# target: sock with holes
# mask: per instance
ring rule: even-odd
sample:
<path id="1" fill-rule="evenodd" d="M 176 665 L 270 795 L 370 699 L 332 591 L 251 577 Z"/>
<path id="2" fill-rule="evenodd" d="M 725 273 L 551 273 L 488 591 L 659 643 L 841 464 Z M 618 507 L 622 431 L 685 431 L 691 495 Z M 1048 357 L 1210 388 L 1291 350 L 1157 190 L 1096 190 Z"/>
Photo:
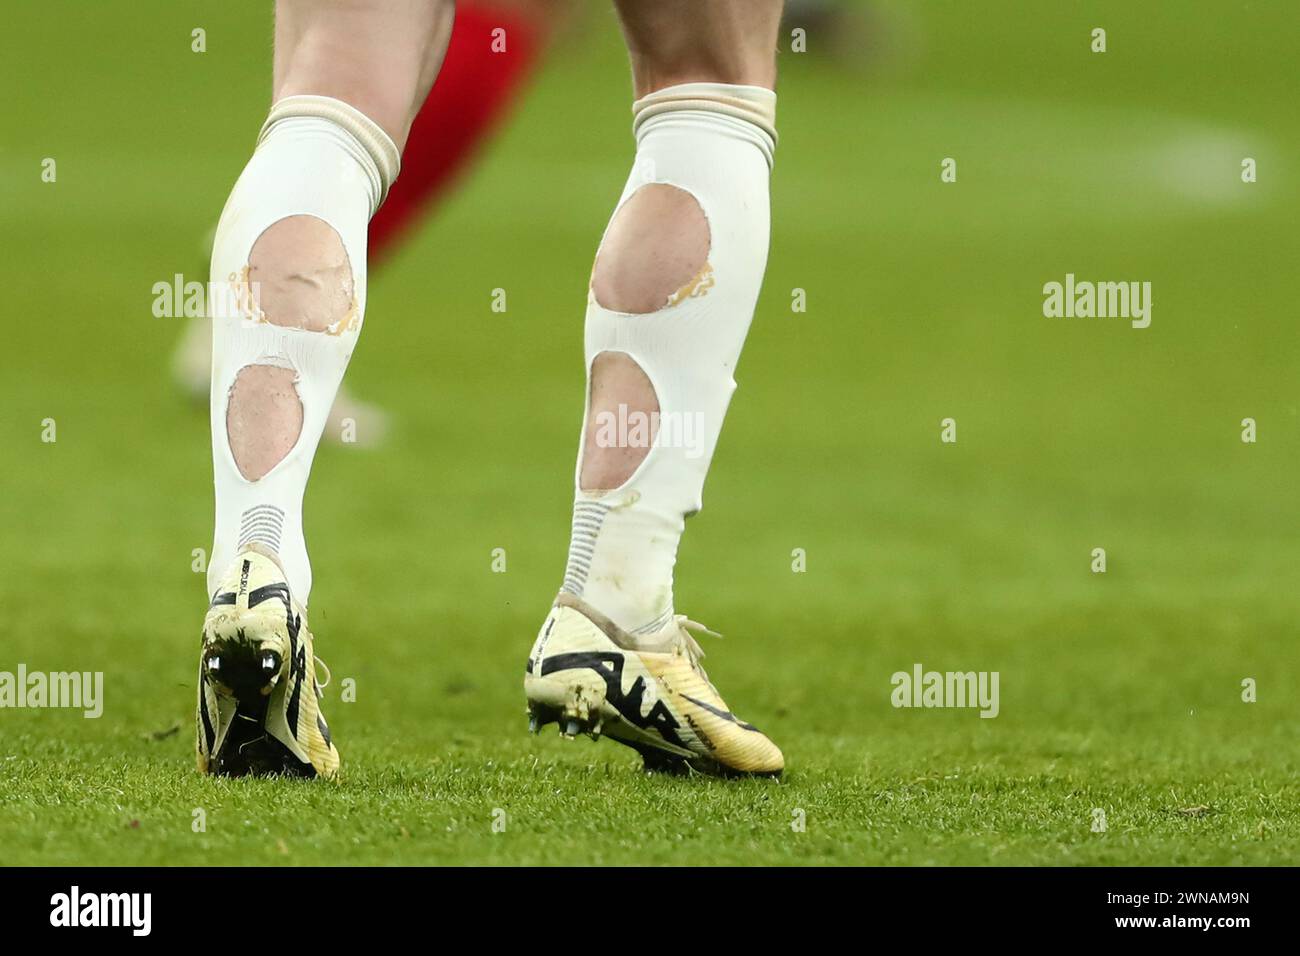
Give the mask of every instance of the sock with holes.
<path id="1" fill-rule="evenodd" d="M 367 225 L 397 173 L 398 153 L 390 138 L 360 111 L 338 100 L 317 96 L 291 96 L 277 102 L 263 128 L 256 149 L 227 202 L 214 239 L 210 286 L 214 295 L 211 422 L 216 508 L 214 544 L 207 575 L 210 594 L 239 550 L 254 541 L 276 553 L 295 598 L 305 606 L 312 582 L 302 524 L 302 502 L 312 462 L 328 415 L 358 337 L 365 310 Z M 249 281 L 249 256 L 257 240 L 271 225 L 298 215 L 314 217 L 329 226 L 340 239 L 352 273 L 352 303 L 344 317 L 323 332 L 278 325 L 268 320 Z M 234 459 L 226 431 L 230 396 L 241 369 L 261 365 L 291 370 L 303 420 L 296 444 L 269 472 L 255 480 L 245 479 Z"/>
<path id="2" fill-rule="evenodd" d="M 706 267 L 657 311 L 632 315 L 606 310 L 589 294 L 585 331 L 585 355 L 589 378 L 593 361 L 602 352 L 623 352 L 630 356 L 650 380 L 660 407 L 657 435 L 645 459 L 620 489 L 583 492 L 580 485 L 583 451 L 579 451 L 572 536 L 563 590 L 583 598 L 629 632 L 647 634 L 659 629 L 673 616 L 673 569 L 685 518 L 701 509 L 703 486 L 735 383 L 733 375 L 755 308 L 766 263 L 769 231 L 769 177 L 775 144 L 775 92 L 760 87 L 693 82 L 658 91 L 634 103 L 635 163 L 617 208 L 645 184 L 662 183 L 682 189 L 696 198 L 709 224 L 710 246 Z"/>

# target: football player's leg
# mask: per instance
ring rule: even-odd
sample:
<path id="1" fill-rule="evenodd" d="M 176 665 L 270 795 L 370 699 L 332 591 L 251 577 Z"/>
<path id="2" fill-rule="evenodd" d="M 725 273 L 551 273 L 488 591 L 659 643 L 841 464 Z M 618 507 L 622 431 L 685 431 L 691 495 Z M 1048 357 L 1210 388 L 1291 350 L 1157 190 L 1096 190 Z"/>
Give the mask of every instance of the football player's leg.
<path id="1" fill-rule="evenodd" d="M 324 421 L 359 334 L 365 312 L 367 225 L 397 174 L 400 152 L 415 114 L 437 71 L 450 29 L 452 4 L 443 0 L 281 0 L 277 3 L 274 103 L 254 153 L 233 190 L 217 227 L 211 269 L 214 288 L 225 286 L 240 312 L 214 317 L 212 423 L 218 509 L 213 575 L 243 540 L 248 508 L 267 506 L 284 517 L 262 541 L 279 553 L 298 598 L 306 603 L 311 577 L 298 516 L 306 479 Z"/>
<path id="2" fill-rule="evenodd" d="M 579 514 L 606 513 L 599 533 L 586 534 L 590 521 L 578 522 L 567 588 L 601 606 L 620 626 L 632 631 L 657 630 L 672 614 L 671 572 L 684 519 L 700 509 L 703 484 L 734 384 L 732 377 L 753 312 L 766 261 L 768 238 L 768 177 L 775 141 L 775 44 L 781 4 L 776 0 L 666 0 L 622 0 L 618 6 L 631 58 L 637 98 L 634 109 L 637 152 L 629 180 L 597 251 L 586 323 L 586 360 L 590 375 L 587 413 L 578 470 Z M 634 495 L 637 503 L 625 509 L 614 504 Z"/>
<path id="3" fill-rule="evenodd" d="M 442 59 L 452 18 L 452 4 L 446 0 L 278 0 L 273 105 L 254 152 L 227 201 L 214 240 L 211 269 L 214 295 L 211 420 L 217 519 L 207 585 L 214 602 L 205 622 L 199 717 L 200 767 L 235 772 L 273 768 L 280 749 L 249 765 L 258 747 L 225 747 L 236 703 L 257 702 L 262 710 L 239 725 L 256 724 L 285 748 L 290 768 L 332 774 L 338 759 L 317 711 L 310 634 L 303 619 L 312 583 L 302 524 L 302 501 L 316 446 L 361 328 L 365 310 L 367 225 L 397 173 L 401 145 Z"/>
<path id="4" fill-rule="evenodd" d="M 436 86 L 429 92 L 412 124 L 402 155 L 402 174 L 368 227 L 368 258 L 371 271 L 389 255 L 463 170 L 509 110 L 536 71 L 548 35 L 570 5 L 569 0 L 463 0 L 457 7 L 455 24 Z M 379 444 L 387 429 L 387 416 L 381 408 L 358 399 L 346 386 L 341 386 L 328 419 L 323 437 L 337 441 L 347 440 L 363 446 Z M 211 360 L 211 333 L 205 321 L 189 321 L 173 355 L 173 375 L 183 390 L 197 399 L 207 398 Z"/>
<path id="5" fill-rule="evenodd" d="M 631 174 L 598 249 L 588 300 L 585 339 L 589 399 L 579 455 L 571 544 L 563 591 L 529 662 L 535 675 L 568 642 L 602 642 L 590 622 L 614 644 L 668 655 L 638 654 L 649 673 L 706 707 L 697 713 L 678 711 L 670 693 L 666 713 L 617 701 L 615 708 L 643 732 L 721 769 L 772 772 L 781 768 L 781 753 L 766 738 L 730 715 L 698 666 L 698 650 L 673 609 L 673 568 L 685 518 L 701 510 L 703 486 L 734 387 L 733 375 L 755 307 L 766 262 L 769 229 L 768 182 L 775 144 L 775 49 L 781 9 L 780 0 L 619 0 L 618 7 L 632 62 L 637 99 L 633 107 L 637 151 Z M 628 693 L 626 679 L 594 688 L 597 694 Z M 687 668 L 668 681 L 667 669 Z M 625 668 L 640 666 L 625 654 Z"/>

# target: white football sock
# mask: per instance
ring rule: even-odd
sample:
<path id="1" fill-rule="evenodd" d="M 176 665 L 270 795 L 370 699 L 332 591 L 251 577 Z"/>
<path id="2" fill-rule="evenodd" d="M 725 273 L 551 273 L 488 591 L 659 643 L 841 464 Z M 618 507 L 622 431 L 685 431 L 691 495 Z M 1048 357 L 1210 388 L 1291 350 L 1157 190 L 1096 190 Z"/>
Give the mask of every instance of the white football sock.
<path id="1" fill-rule="evenodd" d="M 262 129 L 257 148 L 238 181 L 221 216 L 212 250 L 211 287 L 221 302 L 238 301 L 237 309 L 214 310 L 211 415 L 216 507 L 214 546 L 207 574 L 210 595 L 239 550 L 254 541 L 276 552 L 296 599 L 306 605 L 312 578 L 302 526 L 302 500 L 317 445 L 360 331 L 366 296 L 366 247 L 368 223 L 398 172 L 398 149 L 382 129 L 349 104 L 320 96 L 293 96 L 277 101 Z M 314 216 L 332 228 L 342 242 L 351 269 L 354 300 L 347 316 L 324 332 L 278 326 L 266 320 L 248 288 L 249 258 L 255 242 L 272 224 L 293 216 Z M 227 415 L 231 391 L 241 369 L 255 364 L 290 369 L 302 408 L 302 429 L 294 446 L 266 475 L 251 482 L 239 472 L 227 436 Z"/>
<path id="2" fill-rule="evenodd" d="M 605 310 L 589 293 L 585 338 L 589 411 L 591 366 L 601 351 L 624 352 L 634 360 L 652 383 L 660 408 L 659 435 L 630 480 L 614 491 L 581 491 L 583 449 L 579 449 L 572 537 L 563 589 L 584 599 L 629 632 L 648 634 L 660 629 L 673 615 L 673 568 L 685 518 L 701 509 L 703 485 L 735 383 L 733 375 L 754 311 L 766 263 L 769 233 L 768 178 L 775 145 L 775 93 L 765 88 L 696 82 L 664 89 L 635 102 L 636 160 L 618 209 L 643 185 L 662 182 L 688 192 L 699 202 L 711 230 L 708 265 L 692 286 L 656 312 L 632 315 Z"/>

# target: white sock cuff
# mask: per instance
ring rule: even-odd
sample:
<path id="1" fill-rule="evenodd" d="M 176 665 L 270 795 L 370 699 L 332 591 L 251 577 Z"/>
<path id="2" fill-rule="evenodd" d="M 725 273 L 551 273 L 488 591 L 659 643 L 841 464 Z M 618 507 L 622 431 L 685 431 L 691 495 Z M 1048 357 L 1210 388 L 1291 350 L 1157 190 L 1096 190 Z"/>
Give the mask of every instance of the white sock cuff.
<path id="1" fill-rule="evenodd" d="M 350 104 L 334 98 L 315 95 L 296 95 L 280 99 L 273 106 L 259 133 L 258 146 L 262 144 L 279 122 L 292 117 L 306 117 L 324 119 L 336 125 L 353 139 L 366 158 L 358 157 L 372 179 L 372 192 L 371 215 L 380 207 L 400 170 L 400 154 L 394 142 L 380 126 Z"/>
<path id="2" fill-rule="evenodd" d="M 635 101 L 632 107 L 634 116 L 633 131 L 638 143 L 650 130 L 667 121 L 676 113 L 709 113 L 742 123 L 740 131 L 762 150 L 770 168 L 773 163 L 778 137 L 776 126 L 776 93 L 766 87 L 705 82 L 676 85 L 659 90 Z"/>

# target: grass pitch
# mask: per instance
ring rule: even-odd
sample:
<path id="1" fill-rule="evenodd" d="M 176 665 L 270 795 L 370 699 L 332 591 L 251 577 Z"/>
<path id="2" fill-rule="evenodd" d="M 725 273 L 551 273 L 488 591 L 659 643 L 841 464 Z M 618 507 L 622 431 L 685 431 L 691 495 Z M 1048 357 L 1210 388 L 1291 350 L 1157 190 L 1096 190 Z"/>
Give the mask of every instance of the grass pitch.
<path id="1" fill-rule="evenodd" d="M 191 571 L 191 549 L 211 547 L 207 416 L 177 398 L 165 369 L 178 325 L 150 314 L 154 282 L 200 277 L 200 242 L 246 158 L 268 99 L 270 32 L 265 10 L 188 2 L 137 2 L 128 17 L 69 1 L 26 5 L 5 33 L 5 58 L 26 81 L 7 92 L 3 170 L 6 315 L 0 430 L 5 475 L 0 516 L 8 572 L 0 577 L 0 669 L 104 671 L 105 712 L 97 721 L 62 710 L 0 710 L 0 864 L 1294 864 L 1300 854 L 1298 809 L 1300 356 L 1295 331 L 1299 141 L 1291 85 L 1296 15 L 1285 3 L 880 4 L 879 48 L 859 70 L 784 52 L 771 266 L 701 515 L 690 522 L 679 565 L 677 606 L 728 636 L 708 643 L 710 673 L 736 708 L 781 743 L 790 767 L 781 783 L 647 778 L 621 746 L 525 735 L 520 674 L 528 648 L 562 575 L 580 402 L 582 298 L 594 248 L 630 163 L 629 82 L 610 12 L 588 13 L 465 189 L 371 283 L 366 330 L 349 376 L 356 392 L 391 409 L 395 429 L 385 448 L 323 447 L 306 504 L 315 573 L 312 625 L 336 681 L 324 704 L 345 761 L 340 783 L 202 779 L 193 771 L 191 725 L 204 579 Z M 1041 287 L 1065 277 L 1153 282 L 1153 324 L 1043 318 Z M 1000 672 L 1001 714 L 891 708 L 891 673 L 923 667 Z M 1108 52 L 1089 52 L 1089 31 L 1108 29 Z M 940 183 L 942 158 L 957 159 L 957 183 Z M 191 29 L 207 29 L 207 53 L 190 52 Z M 957 420 L 957 444 L 938 441 L 945 417 Z M 1244 157 L 1257 160 L 1258 182 L 1240 182 Z M 1257 443 L 1239 440 L 1245 417 L 1258 421 Z M 1107 549 L 1107 573 L 1089 572 L 1096 547 Z M 490 311 L 495 288 L 507 290 L 508 312 Z M 57 160 L 57 182 L 41 182 L 44 158 Z M 355 680 L 355 703 L 337 697 L 343 678 Z M 806 290 L 807 312 L 791 312 L 793 289 Z M 55 419 L 57 442 L 41 442 L 42 420 Z M 1257 702 L 1241 701 L 1243 679 L 1257 681 Z"/>

